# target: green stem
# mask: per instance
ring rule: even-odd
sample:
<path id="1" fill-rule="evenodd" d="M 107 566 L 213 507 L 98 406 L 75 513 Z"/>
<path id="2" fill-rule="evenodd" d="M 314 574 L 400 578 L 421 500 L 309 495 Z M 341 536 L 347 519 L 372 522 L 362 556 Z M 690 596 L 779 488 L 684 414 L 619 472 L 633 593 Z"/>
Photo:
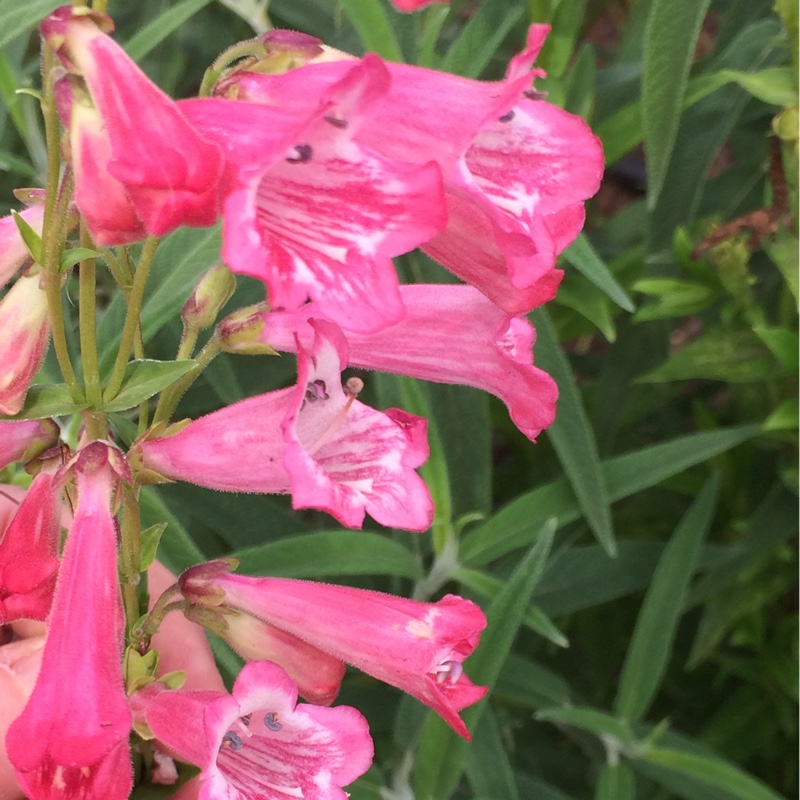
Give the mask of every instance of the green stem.
<path id="1" fill-rule="evenodd" d="M 176 583 L 163 592 L 141 625 L 131 631 L 131 645 L 137 649 L 139 653 L 144 654 L 149 648 L 151 638 L 157 631 L 165 617 L 173 611 L 183 609 L 186 605 L 186 601 L 182 597 L 179 601 L 173 600 L 176 595 L 180 596 L 180 587 Z"/>
<path id="2" fill-rule="evenodd" d="M 133 487 L 125 486 L 123 490 L 122 505 L 123 509 L 122 522 L 120 527 L 121 535 L 121 542 L 119 552 L 121 590 L 127 623 L 129 631 L 140 616 L 139 601 L 137 587 L 139 580 L 139 568 L 141 557 L 140 524 L 141 520 L 138 498 L 138 493 Z"/>
<path id="3" fill-rule="evenodd" d="M 87 401 L 95 408 L 102 406 L 102 390 L 100 379 L 96 332 L 96 258 L 87 258 L 79 263 L 79 303 L 80 339 L 84 381 Z M 91 248 L 92 242 L 84 221 L 81 220 L 80 247 Z"/>
<path id="4" fill-rule="evenodd" d="M 215 333 L 196 357 L 197 364 L 163 392 L 159 400 L 153 419 L 153 423 L 168 421 L 175 409 L 182 396 L 194 382 L 215 356 L 221 352 L 222 343 Z"/>
<path id="5" fill-rule="evenodd" d="M 43 46 L 43 85 L 45 90 L 42 104 L 47 152 L 47 175 L 44 219 L 42 232 L 43 280 L 51 324 L 54 349 L 63 377 L 69 388 L 73 402 L 82 401 L 82 392 L 70 359 L 66 337 L 59 265 L 61 251 L 66 237 L 68 206 L 71 193 L 71 176 L 66 174 L 59 193 L 60 162 L 60 122 L 55 104 L 53 80 L 54 54 L 49 46 Z"/>
<path id="6" fill-rule="evenodd" d="M 134 347 L 145 288 L 151 266 L 159 240 L 152 237 L 147 239 L 143 247 L 128 299 L 128 307 L 118 352 L 113 371 L 104 395 L 104 400 L 108 402 L 115 397 L 121 387 L 131 351 Z"/>

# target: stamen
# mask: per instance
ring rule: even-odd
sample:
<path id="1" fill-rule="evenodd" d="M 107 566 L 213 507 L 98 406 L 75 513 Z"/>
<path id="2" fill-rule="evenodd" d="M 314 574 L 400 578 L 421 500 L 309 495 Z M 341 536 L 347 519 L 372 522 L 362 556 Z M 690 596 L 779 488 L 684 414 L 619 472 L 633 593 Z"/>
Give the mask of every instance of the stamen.
<path id="1" fill-rule="evenodd" d="M 278 720 L 278 712 L 269 712 L 265 714 L 264 723 L 267 728 L 272 731 L 279 731 L 284 727 Z"/>
<path id="2" fill-rule="evenodd" d="M 221 745 L 223 747 L 228 747 L 233 750 L 237 751 L 243 748 L 243 743 L 239 735 L 232 731 L 228 731 L 223 737 Z"/>
<path id="3" fill-rule="evenodd" d="M 326 384 L 323 380 L 319 379 L 308 383 L 305 395 L 305 399 L 309 402 L 316 402 L 320 400 L 329 400 L 329 395 L 327 392 Z"/>
<path id="4" fill-rule="evenodd" d="M 299 144 L 292 148 L 292 154 L 286 158 L 286 162 L 294 164 L 299 163 L 306 163 L 311 160 L 313 153 L 313 148 L 308 144 Z"/>
<path id="5" fill-rule="evenodd" d="M 530 100 L 545 100 L 548 96 L 548 92 L 534 89 L 524 90 L 523 95 Z"/>
<path id="6" fill-rule="evenodd" d="M 347 384 L 342 388 L 348 396 L 346 403 L 331 421 L 328 426 L 318 439 L 310 446 L 306 447 L 307 452 L 312 455 L 319 450 L 321 446 L 327 442 L 333 435 L 336 431 L 345 417 L 357 396 L 348 390 Z M 363 382 L 356 378 L 351 380 L 355 380 L 361 384 L 358 390 L 363 387 Z"/>
<path id="7" fill-rule="evenodd" d="M 514 109 L 510 111 L 503 115 L 499 117 L 498 121 L 502 123 L 506 123 L 512 121 L 515 115 Z"/>
<path id="8" fill-rule="evenodd" d="M 364 389 L 364 382 L 359 378 L 354 376 L 349 378 L 344 385 L 343 389 L 346 394 L 354 398 Z"/>
<path id="9" fill-rule="evenodd" d="M 240 718 L 242 723 L 247 726 L 251 725 L 252 713 L 248 713 L 250 714 L 245 715 Z"/>
<path id="10" fill-rule="evenodd" d="M 344 129 L 348 127 L 348 123 L 347 120 L 342 119 L 336 116 L 331 115 L 322 117 L 324 120 L 333 126 L 339 129 Z"/>
<path id="11" fill-rule="evenodd" d="M 437 683 L 442 684 L 449 678 L 449 683 L 457 683 L 463 673 L 463 666 L 461 662 L 455 661 L 447 661 L 434 668 L 433 674 L 435 674 Z"/>

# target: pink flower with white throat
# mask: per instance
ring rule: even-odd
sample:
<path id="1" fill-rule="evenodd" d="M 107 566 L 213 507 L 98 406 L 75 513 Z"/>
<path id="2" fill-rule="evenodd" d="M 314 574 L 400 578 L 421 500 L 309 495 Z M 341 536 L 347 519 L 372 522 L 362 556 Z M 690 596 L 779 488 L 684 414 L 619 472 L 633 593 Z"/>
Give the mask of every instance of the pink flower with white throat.
<path id="1" fill-rule="evenodd" d="M 487 691 L 486 687 L 475 686 L 464 673 L 462 663 L 475 649 L 487 621 L 479 607 L 470 601 L 450 594 L 436 603 L 423 603 L 378 592 L 306 581 L 242 576 L 208 569 L 209 565 L 200 565 L 186 571 L 178 580 L 185 599 L 203 606 L 223 606 L 248 614 L 292 635 L 386 683 L 402 689 L 437 711 L 461 735 L 469 739 L 469 733 L 457 712 L 481 699 Z"/>
<path id="2" fill-rule="evenodd" d="M 132 721 L 123 686 L 121 659 L 123 627 L 117 569 L 116 530 L 110 508 L 114 486 L 126 467 L 119 451 L 105 442 L 93 442 L 78 453 L 69 468 L 74 469 L 79 498 L 61 562 L 39 677 L 25 709 L 9 729 L 5 743 L 18 780 L 28 796 L 41 800 L 100 797 L 106 800 L 125 800 L 133 784 L 128 738 Z"/>
<path id="3" fill-rule="evenodd" d="M 374 55 L 359 61 L 348 62 L 319 92 L 308 94 L 308 102 L 271 105 L 244 103 L 217 98 L 181 102 L 181 109 L 198 128 L 215 138 L 227 151 L 228 192 L 224 207 L 223 258 L 234 271 L 258 277 L 268 285 L 270 306 L 294 310 L 311 297 L 327 317 L 346 330 L 374 331 L 398 321 L 405 314 L 391 257 L 410 251 L 442 230 L 446 221 L 440 171 L 425 161 L 412 164 L 383 155 L 359 142 L 360 132 L 371 126 L 391 87 L 388 68 Z M 305 93 L 302 82 L 295 88 Z"/>
<path id="4" fill-rule="evenodd" d="M 160 742 L 170 748 L 182 759 L 202 767 L 199 800 L 284 800 L 297 797 L 312 800 L 345 800 L 349 796 L 342 788 L 366 772 L 372 762 L 373 747 L 366 722 L 359 712 L 349 707 L 325 708 L 297 703 L 297 688 L 280 666 L 267 661 L 256 661 L 245 666 L 237 678 L 231 695 L 212 692 L 168 692 L 153 684 L 133 697 L 132 702 Z"/>
<path id="5" fill-rule="evenodd" d="M 250 398 L 202 417 L 171 436 L 141 440 L 131 450 L 132 465 L 157 475 L 226 491 L 292 494 L 294 508 L 317 508 L 331 514 L 347 527 L 360 528 L 367 512 L 382 525 L 418 531 L 426 530 L 432 521 L 433 507 L 427 487 L 414 470 L 427 460 L 426 420 L 393 408 L 381 413 L 356 400 L 361 381 L 351 378 L 343 387 L 340 373 L 347 363 L 347 345 L 340 331 L 329 322 L 314 321 L 316 333 L 311 350 L 298 349 L 298 383 L 293 387 Z"/>
<path id="6" fill-rule="evenodd" d="M 460 285 L 420 285 L 401 285 L 401 297 L 408 310 L 406 317 L 395 325 L 371 334 L 348 333 L 349 362 L 352 366 L 400 374 L 435 382 L 468 385 L 494 394 L 505 403 L 515 424 L 528 438 L 533 439 L 554 421 L 558 388 L 551 377 L 533 365 L 532 350 L 536 331 L 525 318 L 508 315 L 472 287 Z M 296 351 L 298 341 L 309 345 L 314 333 L 307 320 L 318 315 L 318 306 L 312 302 L 297 312 L 265 312 L 261 341 L 279 351 Z"/>

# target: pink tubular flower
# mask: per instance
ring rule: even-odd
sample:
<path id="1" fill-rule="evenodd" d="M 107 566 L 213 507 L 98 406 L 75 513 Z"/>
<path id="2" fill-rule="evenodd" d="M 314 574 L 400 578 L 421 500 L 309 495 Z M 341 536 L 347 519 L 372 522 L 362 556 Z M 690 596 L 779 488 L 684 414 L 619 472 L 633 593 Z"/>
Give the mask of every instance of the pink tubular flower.
<path id="1" fill-rule="evenodd" d="M 445 3 L 450 1 L 448 0 L 392 0 L 393 5 L 399 10 L 405 12 L 410 12 L 418 9 L 435 2 L 440 2 Z"/>
<path id="2" fill-rule="evenodd" d="M 41 420 L 9 421 L 0 421 L 0 469 L 15 461 L 26 462 L 48 449 L 58 441 L 60 431 L 56 423 L 48 418 Z"/>
<path id="3" fill-rule="evenodd" d="M 486 687 L 475 686 L 463 672 L 462 662 L 476 647 L 486 622 L 484 615 L 474 603 L 450 594 L 436 603 L 422 603 L 377 592 L 305 581 L 271 578 L 259 578 L 219 573 L 210 582 L 204 575 L 201 566 L 186 571 L 179 580 L 186 600 L 209 604 L 207 583 L 225 592 L 224 604 L 291 634 L 376 678 L 405 691 L 431 707 L 462 736 L 469 739 L 469 733 L 457 712 L 481 699 L 487 691 Z"/>
<path id="4" fill-rule="evenodd" d="M 46 294 L 40 284 L 40 274 L 20 276 L 0 303 L 0 328 L 3 338 L 0 356 L 0 414 L 15 415 L 21 410 L 31 381 L 39 369 L 45 355 L 50 333 L 50 324 Z"/>
<path id="5" fill-rule="evenodd" d="M 554 420 L 558 389 L 551 377 L 531 363 L 535 330 L 524 317 L 513 317 L 503 312 L 472 287 L 455 285 L 405 285 L 400 287 L 403 301 L 408 310 L 407 316 L 395 325 L 373 334 L 348 333 L 349 362 L 352 366 L 401 374 L 436 382 L 468 385 L 494 394 L 506 404 L 517 427 L 532 440 Z M 298 312 L 265 312 L 261 341 L 279 351 L 296 351 L 298 340 L 308 345 L 313 337 L 312 327 L 305 322 L 317 315 L 317 306 L 312 302 Z"/>
<path id="6" fill-rule="evenodd" d="M 121 665 L 122 617 L 117 575 L 116 532 L 109 507 L 116 478 L 115 472 L 123 468 L 116 451 L 103 442 L 93 442 L 77 454 L 74 466 L 79 496 L 75 516 L 69 532 L 60 569 L 39 677 L 27 706 L 8 731 L 6 742 L 9 758 L 15 768 L 18 781 L 28 795 L 39 800 L 99 797 L 109 800 L 125 800 L 133 784 L 128 739 L 132 721 L 124 693 Z"/>
<path id="7" fill-rule="evenodd" d="M 267 493 L 292 493 L 293 507 L 324 509 L 347 527 L 361 527 L 366 512 L 382 525 L 419 531 L 426 530 L 432 521 L 433 506 L 425 483 L 414 471 L 428 456 L 425 420 L 396 409 L 379 412 L 355 400 L 360 381 L 352 379 L 343 388 L 340 374 L 347 361 L 346 343 L 337 328 L 328 322 L 316 321 L 316 337 L 311 351 L 299 348 L 298 383 L 293 387 L 247 399 L 198 419 L 174 435 L 141 441 L 131 449 L 132 463 L 161 476 L 222 490 Z"/>
<path id="8" fill-rule="evenodd" d="M 181 758 L 202 768 L 199 800 L 283 800 L 294 797 L 312 800 L 345 800 L 349 796 L 341 789 L 367 771 L 372 761 L 373 747 L 366 722 L 359 712 L 349 707 L 325 708 L 297 703 L 297 688 L 278 665 L 265 661 L 245 665 L 234 684 L 232 696 L 214 692 L 168 692 L 153 683 L 132 697 L 132 702 L 158 739 Z"/>
<path id="9" fill-rule="evenodd" d="M 36 476 L 9 525 L 0 536 L 0 625 L 19 619 L 45 620 L 50 610 L 58 569 L 59 502 L 60 494 L 51 475 L 43 472 Z"/>
<path id="10" fill-rule="evenodd" d="M 103 32 L 114 27 L 108 17 L 73 6 L 62 6 L 42 22 L 42 34 L 70 72 L 83 77 L 98 117 L 83 111 L 73 120 L 79 131 L 72 136 L 78 162 L 76 194 L 80 210 L 87 209 L 87 221 L 98 240 L 106 244 L 131 242 L 136 226 L 129 220 L 132 207 L 146 232 L 160 237 L 181 225 L 207 226 L 214 223 L 219 213 L 218 183 L 222 169 L 222 153 L 215 143 L 204 138 L 182 115 L 176 104 L 146 77 L 119 45 Z M 102 213 L 102 196 L 109 191 L 120 217 Z M 121 196 L 120 183 L 129 197 L 130 206 L 126 208 Z M 109 181 L 101 181 L 106 163 Z"/>
<path id="11" fill-rule="evenodd" d="M 21 237 L 13 214 L 0 218 L 0 286 L 5 285 L 30 257 L 27 249 Z M 44 203 L 36 203 L 18 214 L 41 236 L 44 215 Z"/>
<path id="12" fill-rule="evenodd" d="M 294 311 L 310 297 L 318 303 L 325 315 L 346 330 L 374 331 L 400 320 L 404 311 L 391 258 L 413 249 L 442 230 L 446 222 L 440 172 L 432 162 L 413 165 L 387 157 L 358 143 L 359 132 L 371 126 L 390 89 L 388 68 L 374 55 L 347 64 L 326 85 L 306 96 L 306 101 L 273 106 L 244 103 L 216 98 L 180 103 L 189 120 L 225 146 L 228 158 L 228 195 L 224 205 L 223 258 L 234 271 L 259 277 L 268 285 L 270 306 Z"/>
<path id="13" fill-rule="evenodd" d="M 359 128 L 357 142 L 390 158 L 416 164 L 434 159 L 444 176 L 448 220 L 446 230 L 422 245 L 422 249 L 460 277 L 473 285 L 510 314 L 524 313 L 554 297 L 562 273 L 555 269 L 556 256 L 575 238 L 584 221 L 583 202 L 597 191 L 603 168 L 602 146 L 583 120 L 543 101 L 530 87 L 532 79 L 544 73 L 531 69 L 550 27 L 534 24 L 529 31 L 527 49 L 511 61 L 504 82 L 481 82 L 408 65 L 386 64 L 392 79 L 386 102 L 380 105 L 370 123 Z M 343 60 L 313 63 L 277 76 L 238 71 L 224 82 L 223 91 L 237 99 L 272 106 L 298 106 L 308 104 L 353 65 L 342 53 Z"/>

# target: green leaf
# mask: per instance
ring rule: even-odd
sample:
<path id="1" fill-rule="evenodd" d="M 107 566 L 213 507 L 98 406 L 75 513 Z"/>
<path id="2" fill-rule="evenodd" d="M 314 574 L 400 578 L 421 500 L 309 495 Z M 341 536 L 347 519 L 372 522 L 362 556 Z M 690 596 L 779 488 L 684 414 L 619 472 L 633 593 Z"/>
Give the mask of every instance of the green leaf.
<path id="1" fill-rule="evenodd" d="M 341 6 L 350 21 L 357 30 L 366 50 L 376 53 L 387 60 L 402 63 L 404 60 L 395 36 L 387 13 L 382 4 L 371 0 L 339 0 Z"/>
<path id="2" fill-rule="evenodd" d="M 143 487 L 140 496 L 140 506 L 142 517 L 142 524 L 148 527 L 159 524 L 167 523 L 166 536 L 162 536 L 158 552 L 158 559 L 175 574 L 179 574 L 191 566 L 207 560 L 204 554 L 194 543 L 186 530 L 165 504 L 154 487 Z"/>
<path id="3" fill-rule="evenodd" d="M 232 554 L 246 566 L 248 574 L 298 578 L 315 578 L 346 575 L 383 574 L 414 579 L 419 578 L 419 568 L 414 558 L 406 548 L 383 535 L 360 531 L 334 530 L 285 537 L 273 542 L 236 551 Z"/>
<path id="4" fill-rule="evenodd" d="M 528 604 L 530 596 L 544 569 L 553 538 L 554 526 L 549 524 L 539 534 L 535 543 L 514 571 L 487 611 L 487 627 L 482 634 L 480 645 L 469 660 L 467 668 L 471 678 L 476 684 L 494 686 L 510 650 Z M 418 800 L 447 800 L 454 790 L 464 769 L 469 742 L 457 736 L 434 712 L 429 712 L 424 726 L 415 766 L 414 778 L 415 796 Z M 478 703 L 464 710 L 461 715 L 468 726 L 475 726 L 487 702 L 485 698 Z"/>
<path id="5" fill-rule="evenodd" d="M 782 274 L 795 300 L 795 304 L 800 308 L 800 278 L 797 267 L 800 256 L 797 236 L 784 229 L 778 231 L 773 239 L 765 243 L 765 248 L 770 257 Z"/>
<path id="6" fill-rule="evenodd" d="M 709 786 L 723 789 L 741 800 L 785 800 L 765 785 L 733 765 L 719 759 L 673 749 L 650 747 L 643 754 L 644 761 L 665 767 L 672 771 L 691 777 Z"/>
<path id="7" fill-rule="evenodd" d="M 718 476 L 714 475 L 709 480 L 681 521 L 664 551 L 638 617 L 633 637 L 627 653 L 620 680 L 615 705 L 615 712 L 626 720 L 637 721 L 645 715 L 660 685 L 666 670 L 689 582 L 713 516 L 719 485 Z"/>
<path id="8" fill-rule="evenodd" d="M 601 466 L 611 502 L 618 500 L 655 485 L 666 479 L 727 450 L 759 433 L 758 425 L 744 425 L 731 428 L 679 437 L 670 441 L 647 447 L 604 461 Z M 556 516 L 560 527 L 579 518 L 580 512 L 567 481 L 562 479 L 537 488 L 517 498 L 467 535 L 461 542 L 460 557 L 462 563 L 471 566 L 479 566 L 523 546 L 528 546 L 537 534 L 539 526 L 549 517 Z"/>
<path id="9" fill-rule="evenodd" d="M 495 687 L 494 694 L 524 708 L 538 708 L 555 704 L 561 705 L 570 703 L 572 694 L 570 687 L 563 677 L 532 660 L 511 652 L 502 670 Z"/>
<path id="10" fill-rule="evenodd" d="M 642 126 L 648 170 L 648 209 L 654 209 L 663 185 L 677 136 L 685 90 L 697 40 L 710 0 L 652 0 L 645 32 L 642 89 Z"/>
<path id="11" fill-rule="evenodd" d="M 698 339 L 677 351 L 661 365 L 636 379 L 636 383 L 656 383 L 695 379 L 711 379 L 735 383 L 752 382 L 772 379 L 781 372 L 773 357 L 757 337 L 749 330 L 730 330 L 724 327 L 717 327 L 707 331 Z"/>
<path id="12" fill-rule="evenodd" d="M 75 247 L 64 251 L 60 261 L 59 268 L 61 272 L 65 272 L 84 259 L 99 258 L 103 255 L 90 248 Z"/>
<path id="13" fill-rule="evenodd" d="M 443 71 L 475 78 L 479 77 L 496 53 L 500 45 L 525 12 L 524 4 L 507 0 L 493 0 L 480 4 L 444 57 L 438 68 Z"/>
<path id="14" fill-rule="evenodd" d="M 596 735 L 603 740 L 609 738 L 623 746 L 629 744 L 633 741 L 632 733 L 626 724 L 612 715 L 594 708 L 573 706 L 568 707 L 546 708 L 537 712 L 535 716 L 537 720 L 556 723 L 580 729 Z"/>
<path id="15" fill-rule="evenodd" d="M 69 389 L 65 384 L 42 384 L 29 387 L 23 407 L 20 412 L 15 415 L 0 415 L 0 419 L 28 420 L 76 414 L 88 407 L 87 403 L 75 403 L 72 399 Z"/>
<path id="16" fill-rule="evenodd" d="M 537 330 L 536 363 L 554 378 L 559 388 L 559 406 L 556 420 L 547 431 L 574 492 L 588 525 L 600 543 L 613 555 L 616 549 L 607 492 L 601 468 L 595 438 L 583 406 L 580 393 L 575 383 L 570 364 L 560 345 L 549 317 L 544 309 L 537 309 L 530 316 Z"/>
<path id="17" fill-rule="evenodd" d="M 743 88 L 756 98 L 768 104 L 782 107 L 798 104 L 798 89 L 795 71 L 789 65 L 769 68 L 755 72 L 747 72 L 732 70 L 723 70 L 717 73 L 720 81 L 736 82 Z"/>
<path id="18" fill-rule="evenodd" d="M 454 573 L 454 578 L 471 590 L 489 599 L 493 598 L 502 589 L 504 582 L 484 572 L 461 567 Z M 526 611 L 523 623 L 532 630 L 560 647 L 568 647 L 569 643 L 566 637 L 540 608 L 532 604 Z"/>
<path id="19" fill-rule="evenodd" d="M 797 430 L 798 426 L 798 418 L 800 414 L 800 406 L 797 398 L 791 398 L 784 401 L 767 417 L 762 426 L 762 430 L 767 431 Z"/>
<path id="20" fill-rule="evenodd" d="M 764 326 L 754 326 L 753 330 L 756 334 L 767 346 L 773 354 L 789 372 L 797 373 L 798 363 L 800 359 L 800 338 L 797 331 L 784 328 L 776 328 Z"/>
<path id="21" fill-rule="evenodd" d="M 487 708 L 482 715 L 476 727 L 471 747 L 471 757 L 467 760 L 466 771 L 469 782 L 475 795 L 506 800 L 519 800 L 514 774 L 495 715 Z"/>
<path id="22" fill-rule="evenodd" d="M 31 30 L 47 15 L 63 3 L 59 0 L 28 0 L 22 4 L 19 0 L 1 0 L 0 5 L 0 48 L 4 47 L 15 38 Z"/>
<path id="23" fill-rule="evenodd" d="M 154 18 L 143 27 L 126 43 L 124 47 L 129 56 L 135 61 L 139 61 L 156 47 L 176 30 L 186 23 L 190 18 L 208 4 L 211 0 L 185 0 L 171 6 Z"/>
<path id="24" fill-rule="evenodd" d="M 622 763 L 611 764 L 607 763 L 601 768 L 596 789 L 595 800 L 635 800 L 636 796 L 634 775 L 626 764 Z"/>
<path id="25" fill-rule="evenodd" d="M 639 308 L 634 317 L 635 322 L 686 316 L 697 313 L 710 305 L 717 297 L 717 292 L 711 287 L 698 283 L 667 278 L 644 278 L 633 284 L 633 290 L 657 298 L 655 302 L 648 303 Z"/>
<path id="26" fill-rule="evenodd" d="M 118 412 L 135 406 L 159 392 L 196 366 L 197 362 L 191 359 L 185 359 L 177 361 L 159 361 L 144 359 L 132 361 L 127 365 L 120 391 L 113 399 L 103 405 L 102 409 L 108 412 Z"/>
<path id="27" fill-rule="evenodd" d="M 559 287 L 557 302 L 561 305 L 572 309 L 580 314 L 590 322 L 601 332 L 608 342 L 614 342 L 616 338 L 616 329 L 611 311 L 611 305 L 608 298 L 581 276 L 568 274 Z"/>
<path id="28" fill-rule="evenodd" d="M 12 211 L 12 215 L 20 235 L 32 259 L 38 264 L 42 264 L 42 241 L 41 237 L 17 211 Z"/>
<path id="29" fill-rule="evenodd" d="M 635 307 L 632 301 L 594 249 L 585 234 L 581 233 L 571 245 L 564 251 L 563 256 L 589 280 L 625 311 L 633 312 Z"/>
<path id="30" fill-rule="evenodd" d="M 143 572 L 149 568 L 155 560 L 158 547 L 163 533 L 167 527 L 167 522 L 162 522 L 150 526 L 141 531 L 141 546 L 139 570 Z"/>

